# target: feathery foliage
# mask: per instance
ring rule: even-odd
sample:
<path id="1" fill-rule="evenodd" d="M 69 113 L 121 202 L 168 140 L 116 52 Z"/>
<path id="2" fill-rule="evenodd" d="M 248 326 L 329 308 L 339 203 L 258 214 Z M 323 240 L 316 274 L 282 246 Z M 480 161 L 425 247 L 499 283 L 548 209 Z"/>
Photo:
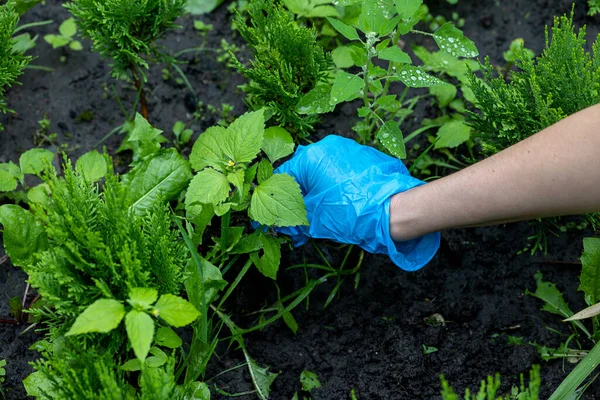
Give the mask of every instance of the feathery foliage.
<path id="1" fill-rule="evenodd" d="M 592 16 L 596 14 L 600 13 L 600 0 L 588 0 L 588 4 L 589 8 L 588 15 Z"/>
<path id="2" fill-rule="evenodd" d="M 142 81 L 146 81 L 145 69 L 149 67 L 149 61 L 156 61 L 161 62 L 171 60 L 154 42 L 165 35 L 167 31 L 175 27 L 174 21 L 185 13 L 186 0 L 74 0 L 65 6 L 75 17 L 84 37 L 91 39 L 94 45 L 94 50 L 98 51 L 103 57 L 112 59 L 113 76 L 119 78 L 132 73 L 141 77 Z"/>
<path id="3" fill-rule="evenodd" d="M 516 64 L 519 70 L 511 74 L 512 80 L 507 84 L 502 77 L 493 77 L 493 69 L 488 59 L 483 69 L 484 82 L 479 81 L 472 74 L 470 82 L 480 113 L 470 113 L 470 124 L 478 131 L 484 153 L 493 154 L 510 146 L 578 111 L 600 102 L 600 40 L 593 43 L 593 54 L 586 52 L 585 26 L 575 33 L 573 22 L 573 11 L 570 16 L 555 17 L 551 40 L 546 26 L 546 47 L 541 55 L 534 60 L 528 59 L 523 49 L 517 52 L 518 60 Z"/>
<path id="4" fill-rule="evenodd" d="M 251 81 L 242 88 L 249 94 L 248 101 L 255 110 L 266 106 L 271 107 L 278 123 L 301 137 L 305 137 L 319 118 L 315 115 L 301 116 L 295 110 L 300 99 L 320 82 L 324 81 L 327 72 L 331 66 L 330 58 L 316 42 L 316 31 L 299 25 L 294 20 L 293 14 L 284 9 L 278 1 L 268 0 L 254 0 L 248 5 L 249 25 L 239 13 L 235 21 L 237 29 L 248 44 L 253 56 L 250 67 L 245 67 L 234 55 L 232 59 L 233 66 Z"/>
<path id="5" fill-rule="evenodd" d="M 13 1 L 9 1 L 5 4 L 0 6 L 0 112 L 5 113 L 10 111 L 7 107 L 7 103 L 4 97 L 6 88 L 11 86 L 22 73 L 25 66 L 31 61 L 31 57 L 24 54 L 14 49 L 13 44 L 12 37 L 19 21 L 19 15 L 15 10 Z M 1 124 L 0 126 L 0 131 L 4 130 Z"/>

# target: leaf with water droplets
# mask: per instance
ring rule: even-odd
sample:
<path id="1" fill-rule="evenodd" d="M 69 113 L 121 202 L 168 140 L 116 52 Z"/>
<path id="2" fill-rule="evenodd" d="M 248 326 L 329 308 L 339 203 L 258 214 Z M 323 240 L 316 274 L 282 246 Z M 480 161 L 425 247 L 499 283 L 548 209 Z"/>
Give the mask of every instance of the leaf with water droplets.
<path id="1" fill-rule="evenodd" d="M 305 96 L 301 98 L 296 107 L 296 112 L 303 115 L 314 114 L 321 114 L 330 112 L 334 110 L 335 105 L 330 104 L 330 98 L 331 86 L 324 84 L 318 85 L 308 92 Z"/>
<path id="2" fill-rule="evenodd" d="M 330 104 L 334 105 L 343 102 L 352 100 L 360 96 L 360 92 L 364 85 L 363 80 L 358 76 L 343 71 L 339 71 L 337 75 L 332 87 L 330 95 Z"/>
<path id="3" fill-rule="evenodd" d="M 390 120 L 392 121 L 388 121 L 382 125 L 377 134 L 377 138 L 390 153 L 395 156 L 401 159 L 406 158 L 406 151 L 404 141 L 401 131 L 396 121 Z"/>
<path id="4" fill-rule="evenodd" d="M 395 75 L 406 85 L 406 86 L 416 88 L 428 87 L 445 84 L 445 82 L 425 72 L 422 68 L 409 65 L 405 65 L 400 72 Z"/>
<path id="5" fill-rule="evenodd" d="M 455 27 L 453 23 L 449 22 L 440 27 L 434 34 L 434 38 L 440 49 L 455 57 L 465 57 L 469 58 L 476 57 L 479 53 L 473 41 L 465 37 L 462 31 Z"/>

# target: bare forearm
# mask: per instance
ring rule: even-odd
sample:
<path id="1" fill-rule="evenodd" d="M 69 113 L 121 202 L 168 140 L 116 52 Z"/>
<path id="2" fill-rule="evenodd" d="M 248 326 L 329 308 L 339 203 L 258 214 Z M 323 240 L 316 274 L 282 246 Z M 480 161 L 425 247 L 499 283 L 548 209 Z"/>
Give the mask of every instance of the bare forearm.
<path id="1" fill-rule="evenodd" d="M 569 117 L 535 135 L 493 156 L 454 174 L 396 195 L 392 197 L 390 209 L 390 229 L 394 240 L 406 240 L 432 232 L 449 228 L 493 224 L 542 217 L 586 213 L 600 210 L 600 105 L 596 105 Z"/>

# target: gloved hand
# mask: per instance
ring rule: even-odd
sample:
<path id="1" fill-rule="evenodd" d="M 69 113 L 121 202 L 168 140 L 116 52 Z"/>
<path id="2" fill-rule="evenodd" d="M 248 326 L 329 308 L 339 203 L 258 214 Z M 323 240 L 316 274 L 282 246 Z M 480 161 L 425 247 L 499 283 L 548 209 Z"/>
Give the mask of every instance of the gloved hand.
<path id="1" fill-rule="evenodd" d="M 286 173 L 292 176 L 300 185 L 305 201 L 309 226 L 278 228 L 278 231 L 291 236 L 296 247 L 302 245 L 310 238 L 330 239 L 338 242 L 357 245 L 371 253 L 387 254 L 395 264 L 404 270 L 411 271 L 417 270 L 429 262 L 439 248 L 440 233 L 433 233 L 417 239 L 395 243 L 390 236 L 390 199 L 393 195 L 425 183 L 411 176 L 402 162 L 373 148 L 361 145 L 352 140 L 330 134 L 318 143 L 305 146 L 299 146 L 293 157 L 278 168 L 275 173 Z"/>

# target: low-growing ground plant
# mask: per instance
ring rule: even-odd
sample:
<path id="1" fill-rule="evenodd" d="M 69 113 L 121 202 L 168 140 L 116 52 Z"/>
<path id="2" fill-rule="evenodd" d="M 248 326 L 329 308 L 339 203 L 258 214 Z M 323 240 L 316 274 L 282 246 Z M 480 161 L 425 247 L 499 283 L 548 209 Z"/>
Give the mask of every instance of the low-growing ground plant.
<path id="1" fill-rule="evenodd" d="M 4 113 L 11 112 L 5 98 L 7 88 L 16 83 L 18 78 L 23 72 L 23 70 L 32 59 L 14 46 L 13 36 L 16 30 L 19 19 L 19 15 L 15 10 L 13 1 L 10 1 L 0 6 L 0 113 Z M 0 123 L 0 132 L 4 129 Z"/>
<path id="2" fill-rule="evenodd" d="M 107 1 L 91 0 L 74 0 L 64 5 L 72 13 L 76 20 L 83 37 L 91 39 L 93 43 L 93 50 L 99 52 L 101 56 L 112 60 L 112 76 L 118 79 L 127 78 L 133 81 L 139 93 L 141 112 L 144 118 L 148 119 L 149 113 L 143 86 L 147 80 L 146 71 L 151 63 L 161 62 L 174 63 L 174 60 L 155 42 L 176 26 L 174 22 L 185 13 L 186 0 L 111 0 Z"/>
<path id="3" fill-rule="evenodd" d="M 58 34 L 48 34 L 44 36 L 44 40 L 51 45 L 55 49 L 67 46 L 72 50 L 77 51 L 83 50 L 82 43 L 74 38 L 77 33 L 77 25 L 74 18 L 72 17 L 67 19 L 61 23 L 58 29 Z"/>

